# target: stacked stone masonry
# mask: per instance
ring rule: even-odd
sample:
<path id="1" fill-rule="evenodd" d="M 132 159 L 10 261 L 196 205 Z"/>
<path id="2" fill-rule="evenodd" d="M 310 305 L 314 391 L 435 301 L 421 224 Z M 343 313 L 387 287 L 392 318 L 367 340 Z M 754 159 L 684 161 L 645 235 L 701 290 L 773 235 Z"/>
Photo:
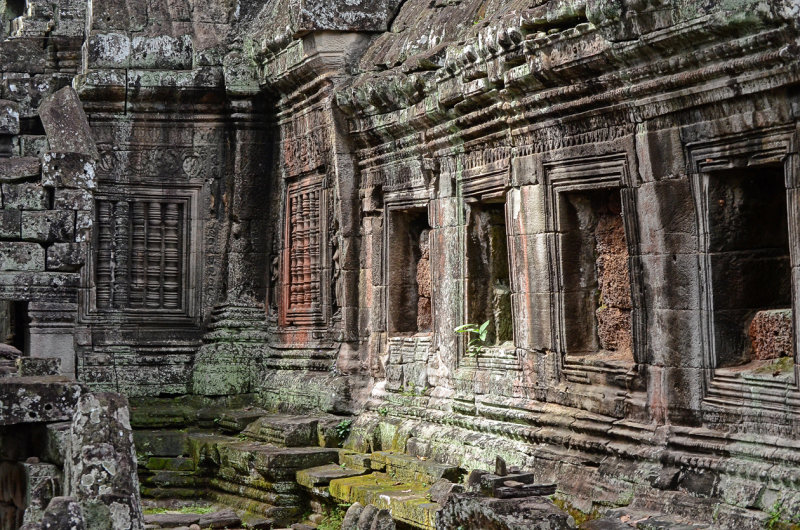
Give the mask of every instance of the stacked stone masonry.
<path id="1" fill-rule="evenodd" d="M 730 528 L 759 528 L 775 517 L 787 524 L 800 512 L 800 369 L 797 365 L 800 276 L 800 5 L 797 0 L 66 0 L 0 0 L 0 343 L 0 395 L 32 384 L 23 373 L 55 370 L 84 396 L 122 394 L 130 399 L 139 460 L 118 456 L 125 473 L 137 467 L 147 499 L 200 497 L 260 516 L 268 524 L 293 524 L 305 512 L 358 501 L 371 516 L 388 509 L 396 524 L 430 529 L 438 518 L 484 517 L 508 504 L 463 493 L 445 509 L 425 496 L 440 477 L 459 484 L 468 471 L 492 467 L 497 456 L 557 488 L 555 503 L 573 514 L 645 513 Z M 87 516 L 92 498 L 136 519 L 138 506 L 128 480 L 113 501 L 98 491 L 60 490 L 51 517 Z M 0 479 L 35 490 L 39 471 L 0 445 Z M 26 503 L 2 488 L 0 510 L 17 528 Z M 111 443 L 90 463 L 71 463 L 93 473 L 126 450 Z M 0 435 L 34 429 L 34 416 L 13 423 L 0 416 Z M 485 324 L 486 336 L 477 349 L 458 326 Z M 570 524 L 549 502 L 528 498 L 527 504 Z M 102 408 L 124 426 L 122 405 L 109 396 Z M 14 414 L 42 413 L 32 401 Z"/>

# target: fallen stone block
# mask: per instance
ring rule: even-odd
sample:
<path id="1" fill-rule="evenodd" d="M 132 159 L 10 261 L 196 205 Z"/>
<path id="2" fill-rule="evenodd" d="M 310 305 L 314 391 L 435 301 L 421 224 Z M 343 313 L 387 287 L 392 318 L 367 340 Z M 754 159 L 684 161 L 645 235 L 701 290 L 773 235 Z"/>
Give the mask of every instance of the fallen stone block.
<path id="1" fill-rule="evenodd" d="M 75 90 L 71 87 L 64 87 L 45 99 L 39 107 L 39 114 L 53 152 L 64 153 L 79 153 L 96 160 L 99 156 L 93 136 L 85 113 Z"/>
<path id="2" fill-rule="evenodd" d="M 198 525 L 202 528 L 210 528 L 214 529 L 221 528 L 233 528 L 241 525 L 241 519 L 233 510 L 228 509 L 204 515 L 200 518 Z"/>
<path id="3" fill-rule="evenodd" d="M 145 524 L 152 524 L 157 525 L 162 528 L 171 528 L 189 525 L 199 523 L 201 518 L 201 514 L 171 513 L 161 513 L 155 514 L 144 515 L 144 520 Z"/>

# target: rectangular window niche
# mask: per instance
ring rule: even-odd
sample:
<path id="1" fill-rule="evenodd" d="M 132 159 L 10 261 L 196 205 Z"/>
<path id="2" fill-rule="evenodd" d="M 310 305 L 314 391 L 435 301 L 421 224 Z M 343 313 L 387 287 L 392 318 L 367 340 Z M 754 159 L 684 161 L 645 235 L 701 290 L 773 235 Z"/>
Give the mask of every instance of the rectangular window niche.
<path id="1" fill-rule="evenodd" d="M 616 188 L 571 191 L 558 193 L 559 257 L 561 284 L 563 343 L 566 354 L 580 356 L 599 355 L 608 360 L 633 360 L 631 279 L 628 246 L 622 214 L 620 190 Z"/>
<path id="2" fill-rule="evenodd" d="M 432 326 L 430 248 L 429 240 L 430 230 L 426 209 L 416 209 L 390 210 L 390 218 L 388 256 L 388 331 L 394 335 L 403 334 L 430 333 Z"/>

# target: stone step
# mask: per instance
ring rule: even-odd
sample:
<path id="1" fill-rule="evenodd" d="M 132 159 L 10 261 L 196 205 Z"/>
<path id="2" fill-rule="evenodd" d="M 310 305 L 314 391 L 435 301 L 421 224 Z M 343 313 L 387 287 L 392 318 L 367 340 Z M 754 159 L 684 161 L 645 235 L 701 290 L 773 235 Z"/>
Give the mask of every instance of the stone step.
<path id="1" fill-rule="evenodd" d="M 325 446 L 331 446 L 331 433 L 341 418 L 331 415 L 309 416 L 287 415 L 269 415 L 257 419 L 244 429 L 243 434 L 249 438 L 274 445 L 286 447 Z"/>
<path id="2" fill-rule="evenodd" d="M 208 496 L 214 502 L 253 514 L 259 515 L 265 517 L 275 527 L 284 526 L 289 524 L 305 511 L 305 507 L 288 507 L 274 506 L 264 503 L 217 491 L 211 491 Z"/>
<path id="3" fill-rule="evenodd" d="M 417 482 L 408 482 L 400 481 L 386 473 L 375 472 L 365 475 L 331 480 L 328 488 L 331 496 L 341 502 L 346 503 L 358 502 L 363 505 L 372 504 L 381 509 L 389 509 L 395 521 L 400 521 L 415 528 L 428 529 L 435 529 L 435 517 L 440 505 L 430 500 L 430 486 Z"/>
<path id="4" fill-rule="evenodd" d="M 145 460 L 151 456 L 177 457 L 184 456 L 188 456 L 189 452 L 188 439 L 188 435 L 186 431 L 182 430 L 168 430 L 135 430 L 133 434 L 137 455 L 140 461 Z"/>
<path id="5" fill-rule="evenodd" d="M 385 464 L 377 462 L 373 463 L 369 454 L 360 453 L 343 450 L 340 454 L 340 463 L 348 468 L 355 469 L 360 469 L 382 471 L 385 469 Z"/>
<path id="6" fill-rule="evenodd" d="M 215 422 L 221 431 L 225 433 L 238 433 L 244 430 L 247 426 L 260 418 L 269 414 L 267 411 L 259 408 L 248 407 L 243 409 L 235 410 L 227 410 L 221 413 Z"/>
<path id="7" fill-rule="evenodd" d="M 195 463 L 193 459 L 185 457 L 171 457 L 153 456 L 148 458 L 144 465 L 147 470 L 156 471 L 190 472 L 195 470 Z"/>
<path id="8" fill-rule="evenodd" d="M 444 478 L 453 482 L 459 482 L 466 472 L 457 466 L 439 463 L 431 460 L 424 460 L 420 458 L 402 453 L 397 453 L 389 451 L 380 451 L 370 454 L 371 465 L 374 469 L 376 464 L 384 464 L 386 473 L 400 480 L 415 481 L 432 483 L 439 479 Z"/>
<path id="9" fill-rule="evenodd" d="M 335 479 L 352 477 L 366 474 L 368 470 L 349 468 L 343 465 L 329 464 L 327 465 L 301 470 L 297 472 L 297 483 L 302 486 L 317 493 L 321 493 L 326 490 L 331 481 Z"/>
<path id="10" fill-rule="evenodd" d="M 139 472 L 140 483 L 145 487 L 158 488 L 192 488 L 203 487 L 206 485 L 206 481 L 200 477 L 197 477 L 192 471 L 169 471 L 161 470 L 153 472 Z"/>

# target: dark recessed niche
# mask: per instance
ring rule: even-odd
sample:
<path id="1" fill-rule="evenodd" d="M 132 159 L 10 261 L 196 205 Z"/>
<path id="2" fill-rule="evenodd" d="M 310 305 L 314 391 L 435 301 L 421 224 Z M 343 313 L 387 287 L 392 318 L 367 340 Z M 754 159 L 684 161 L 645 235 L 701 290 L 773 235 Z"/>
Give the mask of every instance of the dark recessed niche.
<path id="1" fill-rule="evenodd" d="M 466 251 L 467 274 L 466 283 L 467 309 L 467 322 L 479 324 L 490 321 L 487 343 L 497 345 L 513 340 L 513 321 L 511 313 L 511 296 L 507 234 L 504 203 L 475 203 L 470 206 L 467 230 Z"/>
<path id="2" fill-rule="evenodd" d="M 757 312 L 770 309 L 791 308 L 791 270 L 786 195 L 782 168 L 774 168 L 741 169 L 711 173 L 708 177 L 708 239 L 707 248 L 710 271 L 714 349 L 717 367 L 735 366 L 751 361 L 753 352 L 748 334 L 749 324 Z"/>
<path id="3" fill-rule="evenodd" d="M 561 291 L 563 307 L 564 345 L 567 354 L 584 355 L 602 353 L 624 359 L 633 359 L 631 312 L 632 308 L 628 245 L 623 220 L 619 189 L 598 189 L 563 193 L 559 197 Z"/>
<path id="4" fill-rule="evenodd" d="M 389 244 L 388 255 L 388 291 L 389 296 L 388 313 L 388 330 L 393 333 L 407 333 L 430 332 L 432 325 L 431 295 L 430 244 L 430 230 L 425 209 L 394 210 L 390 214 Z"/>

